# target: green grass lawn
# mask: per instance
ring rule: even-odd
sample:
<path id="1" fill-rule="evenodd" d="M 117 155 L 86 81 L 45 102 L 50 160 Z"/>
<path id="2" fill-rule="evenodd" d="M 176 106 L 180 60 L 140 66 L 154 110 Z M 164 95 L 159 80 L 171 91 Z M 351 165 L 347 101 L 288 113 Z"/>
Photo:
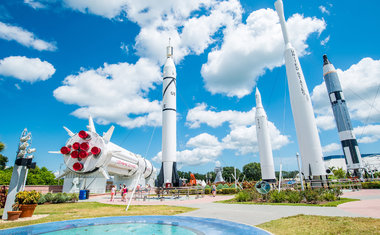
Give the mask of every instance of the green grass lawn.
<path id="1" fill-rule="evenodd" d="M 336 207 L 340 204 L 353 201 L 359 201 L 359 199 L 344 198 L 340 198 L 338 201 L 324 202 L 320 204 L 316 204 L 300 203 L 279 203 L 259 202 L 237 202 L 234 198 L 227 200 L 213 202 L 216 203 L 236 204 L 246 204 L 265 205 L 277 205 L 296 206 L 311 206 L 330 207 Z"/>
<path id="2" fill-rule="evenodd" d="M 276 235 L 292 235 L 296 234 L 302 235 L 307 234 L 311 235 L 338 234 L 346 235 L 369 234 L 373 235 L 380 234 L 380 219 L 364 218 L 338 217 L 320 216 L 301 215 L 293 216 L 271 221 L 258 225 L 257 227 L 264 229 Z"/>
<path id="3" fill-rule="evenodd" d="M 18 221 L 6 223 L 0 223 L 0 229 L 29 225 L 33 224 L 57 221 L 96 217 L 115 216 L 126 216 L 149 215 L 173 215 L 190 211 L 197 209 L 193 208 L 174 206 L 157 205 L 141 206 L 130 206 L 128 212 L 125 211 L 126 205 L 110 205 L 94 202 L 82 202 L 80 203 L 72 203 L 52 204 L 38 205 L 34 213 L 35 215 L 42 214 L 50 214 L 46 217 L 29 221 Z M 0 212 L 2 215 L 3 208 Z"/>

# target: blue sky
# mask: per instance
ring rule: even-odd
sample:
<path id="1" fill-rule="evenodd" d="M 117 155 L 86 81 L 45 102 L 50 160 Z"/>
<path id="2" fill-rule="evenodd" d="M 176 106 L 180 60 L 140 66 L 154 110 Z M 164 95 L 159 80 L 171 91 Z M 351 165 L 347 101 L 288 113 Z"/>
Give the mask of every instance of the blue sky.
<path id="1" fill-rule="evenodd" d="M 150 159 L 156 167 L 160 167 L 161 135 L 161 114 L 162 66 L 165 60 L 165 48 L 170 36 L 173 45 L 177 70 L 177 149 L 181 170 L 204 173 L 213 169 L 217 160 L 223 165 L 241 167 L 250 162 L 259 161 L 254 120 L 255 109 L 254 88 L 258 86 L 268 116 L 276 170 L 281 161 L 285 170 L 296 169 L 295 153 L 299 150 L 289 100 L 283 56 L 283 42 L 278 18 L 274 10 L 274 1 L 216 1 L 212 0 L 166 1 L 141 1 L 119 0 L 112 1 L 56 0 L 0 1 L 0 94 L 2 102 L 2 112 L 0 126 L 0 140 L 7 145 L 4 153 L 13 164 L 20 134 L 25 127 L 32 132 L 36 164 L 56 171 L 64 161 L 61 156 L 47 153 L 63 146 L 68 138 L 63 125 L 75 132 L 85 129 L 88 113 L 94 117 L 98 133 L 105 132 L 112 124 L 116 127 L 112 140 L 116 144 Z M 350 112 L 361 152 L 366 153 L 379 152 L 380 134 L 380 77 L 379 18 L 376 3 L 372 1 L 316 1 L 284 0 L 284 7 L 291 40 L 298 53 L 312 99 L 324 155 L 343 154 L 322 77 L 322 55 L 326 53 L 338 71 Z M 152 144 L 147 147 L 152 136 Z"/>

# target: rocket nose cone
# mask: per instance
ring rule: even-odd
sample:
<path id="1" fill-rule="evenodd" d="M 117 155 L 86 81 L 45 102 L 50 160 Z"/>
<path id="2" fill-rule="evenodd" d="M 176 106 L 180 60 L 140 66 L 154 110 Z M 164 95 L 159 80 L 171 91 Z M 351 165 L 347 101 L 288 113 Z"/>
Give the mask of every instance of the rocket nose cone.
<path id="1" fill-rule="evenodd" d="M 324 55 L 323 56 L 324 65 L 330 64 L 329 60 L 328 59 L 326 54 Z"/>

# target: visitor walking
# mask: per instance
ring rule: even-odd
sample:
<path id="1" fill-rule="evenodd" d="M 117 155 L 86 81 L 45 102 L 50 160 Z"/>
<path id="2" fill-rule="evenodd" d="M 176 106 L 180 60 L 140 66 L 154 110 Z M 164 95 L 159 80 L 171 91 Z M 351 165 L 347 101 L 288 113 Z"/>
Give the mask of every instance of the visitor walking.
<path id="1" fill-rule="evenodd" d="M 212 194 L 214 198 L 216 195 L 216 186 L 214 185 L 212 185 Z"/>
<path id="2" fill-rule="evenodd" d="M 123 190 L 122 201 L 126 201 L 126 197 L 128 190 L 125 184 L 123 186 Z"/>
<path id="3" fill-rule="evenodd" d="M 111 197 L 110 201 L 114 201 L 114 197 L 116 193 L 116 187 L 114 184 L 111 189 Z"/>
<path id="4" fill-rule="evenodd" d="M 120 189 L 121 201 L 123 201 L 123 198 L 124 190 L 123 188 L 120 183 Z M 125 186 L 125 185 L 124 184 L 124 186 Z"/>

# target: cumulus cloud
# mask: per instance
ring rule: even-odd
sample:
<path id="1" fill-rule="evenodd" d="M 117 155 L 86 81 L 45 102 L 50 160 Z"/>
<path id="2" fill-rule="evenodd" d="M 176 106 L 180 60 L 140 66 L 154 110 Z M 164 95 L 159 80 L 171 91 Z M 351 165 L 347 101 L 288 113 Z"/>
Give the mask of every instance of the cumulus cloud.
<path id="1" fill-rule="evenodd" d="M 13 77 L 20 80 L 30 82 L 32 83 L 38 81 L 43 81 L 49 79 L 56 71 L 53 65 L 46 61 L 42 61 L 38 58 L 28 58 L 24 56 L 11 56 L 0 60 L 0 75 L 6 76 Z"/>
<path id="2" fill-rule="evenodd" d="M 325 146 L 322 147 L 322 151 L 325 153 L 333 152 L 341 149 L 341 145 L 340 145 L 336 143 L 332 143 L 330 144 L 329 144 Z"/>
<path id="3" fill-rule="evenodd" d="M 254 120 L 255 114 L 255 108 L 247 112 L 243 112 L 230 110 L 217 112 L 206 108 L 208 106 L 204 103 L 197 104 L 196 108 L 189 110 L 186 118 L 186 124 L 191 128 L 199 128 L 202 123 L 215 128 L 220 126 L 226 122 L 233 126 L 251 125 L 256 121 Z"/>
<path id="4" fill-rule="evenodd" d="M 255 85 L 258 78 L 267 71 L 284 64 L 283 56 L 284 46 L 279 20 L 276 12 L 271 9 L 261 9 L 251 13 L 246 20 L 246 24 L 241 23 L 237 26 L 224 31 L 224 38 L 223 43 L 220 48 L 216 48 L 209 53 L 207 63 L 202 66 L 201 73 L 204 79 L 206 89 L 213 93 L 221 93 L 230 96 L 242 97 L 250 93 Z M 319 34 L 325 29 L 326 25 L 324 21 L 316 18 L 305 17 L 295 13 L 287 22 L 290 34 L 290 40 L 300 56 L 306 55 L 308 46 L 306 41 L 310 35 L 315 32 Z"/>
<path id="5" fill-rule="evenodd" d="M 354 132 L 357 137 L 359 143 L 372 143 L 376 142 L 380 140 L 380 125 L 368 125 L 364 126 L 361 126 L 354 128 Z"/>
<path id="6" fill-rule="evenodd" d="M 45 50 L 50 51 L 54 51 L 57 49 L 54 43 L 50 43 L 39 39 L 32 33 L 20 27 L 14 26 L 0 22 L 0 38 L 10 41 L 14 40 L 24 46 L 33 48 L 40 51 L 44 51 Z"/>
<path id="7" fill-rule="evenodd" d="M 207 133 L 203 133 L 190 139 L 189 140 L 186 145 L 189 149 L 181 151 L 177 151 L 177 161 L 179 164 L 192 166 L 205 164 L 209 162 L 214 162 L 217 157 L 221 155 L 223 148 L 221 144 L 216 137 Z M 159 152 L 153 159 L 153 161 L 160 162 L 162 161 L 162 152 Z"/>
<path id="8" fill-rule="evenodd" d="M 105 124 L 112 122 L 130 128 L 145 126 L 156 126 L 161 125 L 161 105 L 159 101 L 155 100 L 151 101 L 148 97 L 149 91 L 156 89 L 155 85 L 161 81 L 160 76 L 160 70 L 159 66 L 145 58 L 141 58 L 134 64 L 123 63 L 113 64 L 104 64 L 104 66 L 97 69 L 82 70 L 79 74 L 71 75 L 65 78 L 63 85 L 54 91 L 54 95 L 56 99 L 65 103 L 81 106 L 71 114 L 81 118 L 87 118 L 90 113 L 98 123 Z"/>
<path id="9" fill-rule="evenodd" d="M 351 66 L 351 67 L 344 71 L 337 69 L 337 71 L 342 88 L 349 111 L 351 119 L 359 121 L 367 125 L 368 124 L 378 122 L 380 119 L 380 102 L 379 94 L 380 78 L 380 60 L 374 60 L 371 58 L 364 58 L 358 63 Z M 316 86 L 313 90 L 311 98 L 313 103 L 314 110 L 316 115 L 317 123 L 318 127 L 324 130 L 332 129 L 337 125 L 334 124 L 334 119 L 326 87 L 324 81 L 321 84 Z"/>
<path id="10" fill-rule="evenodd" d="M 116 17 L 120 15 L 123 10 L 127 7 L 127 0 L 94 0 L 90 1 L 86 0 L 63 0 L 67 7 L 71 8 L 78 11 L 85 13 L 89 13 L 102 16 L 106 18 L 110 18 L 111 19 Z"/>

